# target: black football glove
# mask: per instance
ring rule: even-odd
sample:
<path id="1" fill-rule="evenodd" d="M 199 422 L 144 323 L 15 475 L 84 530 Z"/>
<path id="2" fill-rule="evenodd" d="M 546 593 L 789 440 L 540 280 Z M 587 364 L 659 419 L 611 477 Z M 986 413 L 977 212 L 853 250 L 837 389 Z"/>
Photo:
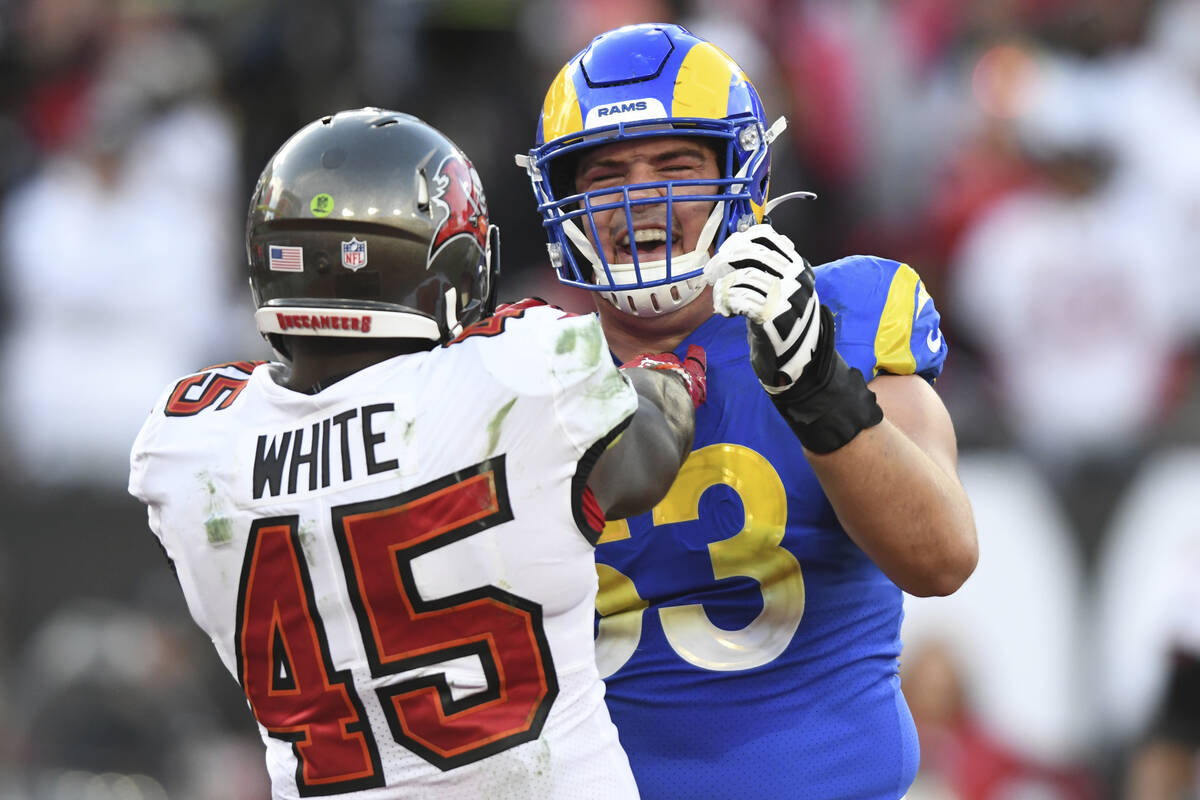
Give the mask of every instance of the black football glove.
<path id="1" fill-rule="evenodd" d="M 847 365 L 834 348 L 835 328 L 831 312 L 819 303 L 813 271 L 788 238 L 764 223 L 729 236 L 705 268 L 706 277 L 712 285 L 715 311 L 725 316 L 742 315 L 747 321 L 752 367 L 776 406 L 806 448 L 815 453 L 830 453 L 850 441 L 858 432 L 881 422 L 882 414 L 861 373 Z"/>

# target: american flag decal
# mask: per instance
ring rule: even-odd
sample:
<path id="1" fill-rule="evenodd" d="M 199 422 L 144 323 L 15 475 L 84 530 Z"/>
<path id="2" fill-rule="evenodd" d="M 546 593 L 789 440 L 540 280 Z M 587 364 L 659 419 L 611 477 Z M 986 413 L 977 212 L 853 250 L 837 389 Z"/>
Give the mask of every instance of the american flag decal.
<path id="1" fill-rule="evenodd" d="M 303 272 L 303 248 L 296 246 L 269 246 L 269 269 L 273 271 L 288 271 Z"/>

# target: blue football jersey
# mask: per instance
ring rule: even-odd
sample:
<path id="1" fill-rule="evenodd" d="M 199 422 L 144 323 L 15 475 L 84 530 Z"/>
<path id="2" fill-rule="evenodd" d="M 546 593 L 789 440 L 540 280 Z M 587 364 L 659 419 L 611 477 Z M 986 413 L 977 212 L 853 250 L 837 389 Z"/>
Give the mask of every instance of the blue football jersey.
<path id="1" fill-rule="evenodd" d="M 759 384 L 750 364 L 745 319 L 714 316 L 692 333 L 676 351 L 682 357 L 690 343 L 705 347 L 708 359 L 708 398 L 698 411 L 693 449 L 666 498 L 651 513 L 608 524 L 596 552 L 599 577 L 597 658 L 607 686 L 607 701 L 644 798 L 723 800 L 787 798 L 899 798 L 914 779 L 919 757 L 916 731 L 897 679 L 903 594 L 844 533 L 796 439 Z M 816 287 L 822 302 L 834 313 L 838 353 L 869 380 L 879 373 L 917 374 L 932 382 L 947 355 L 935 306 L 912 268 L 890 260 L 855 256 L 816 268 Z"/>

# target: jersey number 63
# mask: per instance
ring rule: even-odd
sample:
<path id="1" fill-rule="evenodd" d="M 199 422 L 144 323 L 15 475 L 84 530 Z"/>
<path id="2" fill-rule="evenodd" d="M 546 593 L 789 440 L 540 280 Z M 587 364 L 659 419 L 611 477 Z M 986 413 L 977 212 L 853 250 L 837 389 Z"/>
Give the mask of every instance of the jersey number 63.
<path id="1" fill-rule="evenodd" d="M 744 525 L 735 536 L 708 545 L 714 579 L 745 576 L 757 582 L 762 598 L 762 610 L 754 620 L 739 630 L 727 630 L 712 624 L 701 604 L 663 606 L 657 609 L 668 645 L 683 659 L 700 668 L 719 671 L 746 670 L 769 663 L 784 651 L 799 625 L 805 606 L 805 590 L 800 565 L 793 554 L 781 546 L 787 517 L 787 494 L 777 472 L 761 454 L 741 445 L 719 443 L 691 452 L 666 497 L 651 511 L 654 526 L 698 519 L 699 499 L 708 488 L 721 484 L 731 487 L 743 501 Z M 649 607 L 631 579 L 611 566 L 597 562 L 599 581 L 597 609 L 601 616 L 596 644 L 600 675 L 607 678 L 621 668 L 635 652 L 642 634 L 643 612 Z M 624 520 L 608 523 L 600 542 L 612 541 L 631 536 Z"/>

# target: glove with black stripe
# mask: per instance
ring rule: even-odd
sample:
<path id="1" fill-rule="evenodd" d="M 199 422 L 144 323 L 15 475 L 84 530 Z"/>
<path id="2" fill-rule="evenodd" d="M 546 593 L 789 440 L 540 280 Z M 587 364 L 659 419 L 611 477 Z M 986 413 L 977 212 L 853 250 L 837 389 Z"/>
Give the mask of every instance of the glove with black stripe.
<path id="1" fill-rule="evenodd" d="M 812 268 L 796 250 L 791 241 L 764 223 L 730 235 L 707 265 L 704 274 L 713 288 L 714 309 L 724 316 L 743 315 L 747 320 L 751 363 L 762 385 L 807 450 L 817 453 L 830 453 L 850 441 L 858 432 L 881 421 L 882 413 L 859 370 L 849 367 L 834 348 L 835 328 L 831 312 L 819 302 Z"/>

